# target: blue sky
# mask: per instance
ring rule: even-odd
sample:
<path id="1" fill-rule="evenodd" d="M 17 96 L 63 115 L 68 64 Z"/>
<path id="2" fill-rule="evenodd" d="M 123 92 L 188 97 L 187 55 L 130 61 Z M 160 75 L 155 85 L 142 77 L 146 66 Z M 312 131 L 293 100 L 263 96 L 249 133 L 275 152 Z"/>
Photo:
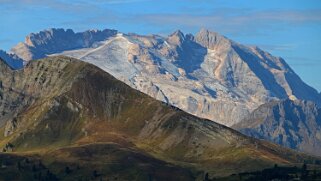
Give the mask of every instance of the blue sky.
<path id="1" fill-rule="evenodd" d="M 0 0 L 0 49 L 8 50 L 20 41 L 24 41 L 24 37 L 31 32 L 35 32 L 52 27 L 61 28 L 71 28 L 78 32 L 89 29 L 116 29 L 123 32 L 133 32 L 141 34 L 159 34 L 166 35 L 178 29 L 186 33 L 195 33 L 202 27 L 218 32 L 238 42 L 249 45 L 256 45 L 274 55 L 283 57 L 302 79 L 321 92 L 321 0 L 217 0 L 99 0 L 93 0 L 89 1 L 81 0 Z"/>

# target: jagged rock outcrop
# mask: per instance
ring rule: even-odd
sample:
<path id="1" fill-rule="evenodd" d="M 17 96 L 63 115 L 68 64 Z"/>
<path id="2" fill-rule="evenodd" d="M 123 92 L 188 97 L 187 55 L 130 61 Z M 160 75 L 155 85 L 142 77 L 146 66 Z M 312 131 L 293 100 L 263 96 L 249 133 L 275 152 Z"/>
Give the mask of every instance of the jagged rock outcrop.
<path id="1" fill-rule="evenodd" d="M 66 30 L 62 29 L 58 29 L 52 28 L 54 29 L 50 29 L 36 33 L 32 33 L 26 37 L 24 43 L 20 43 L 12 49 L 15 54 L 21 58 L 26 61 L 42 58 L 50 54 L 57 53 L 62 51 L 83 48 L 87 48 L 92 46 L 96 42 L 102 41 L 111 36 L 114 36 L 117 32 L 116 30 L 112 30 L 106 29 L 101 31 L 99 30 L 90 30 L 83 32 L 79 33 L 75 33 L 73 30 L 69 29 Z"/>
<path id="2" fill-rule="evenodd" d="M 13 120 L 8 120 L 5 126 L 4 131 L 4 136 L 6 137 L 12 134 L 18 126 L 18 123 L 16 118 L 11 119 Z"/>
<path id="3" fill-rule="evenodd" d="M 247 135 L 261 139 L 269 140 L 281 145 L 315 155 L 321 156 L 321 110 L 315 103 L 308 101 L 301 101 L 297 100 L 293 101 L 289 100 L 282 100 L 269 103 L 262 105 L 251 113 L 249 117 L 245 119 L 233 127 L 238 130 Z"/>
<path id="4" fill-rule="evenodd" d="M 31 43 L 25 43 L 31 48 L 23 52 L 40 58 L 55 52 L 89 62 L 101 68 L 132 87 L 160 100 L 168 103 L 194 115 L 213 120 L 225 125 L 230 126 L 239 122 L 260 105 L 274 100 L 287 99 L 299 99 L 313 101 L 319 105 L 321 104 L 321 98 L 318 92 L 303 82 L 287 64 L 282 58 L 275 57 L 256 47 L 248 47 L 235 42 L 217 33 L 203 29 L 194 36 L 190 34 L 184 35 L 181 31 L 177 31 L 166 37 L 156 35 L 146 36 L 134 34 L 120 34 L 109 36 L 83 48 L 74 41 L 70 41 L 53 46 L 46 54 L 42 53 L 46 44 L 55 44 L 55 39 L 64 39 L 68 31 L 59 30 L 65 33 L 51 33 L 46 31 L 28 36 Z M 21 56 L 16 47 L 12 49 Z M 46 38 L 48 33 L 50 38 Z M 71 46 L 74 50 L 69 50 Z"/>

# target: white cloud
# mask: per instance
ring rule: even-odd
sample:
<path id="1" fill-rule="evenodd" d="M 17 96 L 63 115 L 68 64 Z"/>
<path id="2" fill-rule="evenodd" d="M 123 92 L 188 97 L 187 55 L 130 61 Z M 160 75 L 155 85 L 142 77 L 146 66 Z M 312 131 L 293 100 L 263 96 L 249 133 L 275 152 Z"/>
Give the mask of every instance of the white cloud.
<path id="1" fill-rule="evenodd" d="M 177 24 L 189 27 L 204 27 L 214 28 L 218 27 L 224 31 L 239 31 L 246 30 L 252 33 L 258 29 L 270 28 L 274 25 L 281 24 L 297 25 L 309 23 L 321 23 L 321 10 L 299 10 L 277 11 L 246 11 L 242 9 L 235 9 L 232 11 L 222 11 L 222 9 L 213 10 L 213 13 L 209 14 L 191 14 L 183 13 L 161 14 L 143 14 L 132 17 L 138 21 L 140 21 L 156 25 L 165 25 L 163 24 L 177 25 Z M 277 26 L 272 28 L 278 28 Z"/>

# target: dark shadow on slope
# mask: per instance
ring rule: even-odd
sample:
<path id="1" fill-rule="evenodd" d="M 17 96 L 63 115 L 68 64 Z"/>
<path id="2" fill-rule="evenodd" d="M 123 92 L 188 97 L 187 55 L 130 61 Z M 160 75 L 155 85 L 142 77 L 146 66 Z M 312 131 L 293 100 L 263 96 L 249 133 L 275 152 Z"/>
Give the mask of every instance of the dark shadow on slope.
<path id="1" fill-rule="evenodd" d="M 260 59 L 252 54 L 248 53 L 247 53 L 239 47 L 234 45 L 232 45 L 233 48 L 243 61 L 245 61 L 249 67 L 261 81 L 263 85 L 266 89 L 270 91 L 271 95 L 280 98 L 286 98 L 287 96 L 286 92 L 283 87 L 280 86 L 275 79 L 272 73 L 270 72 L 260 64 Z"/>
<path id="2" fill-rule="evenodd" d="M 305 83 L 300 79 L 301 78 L 292 72 L 294 71 L 285 73 L 285 78 L 293 92 L 293 96 L 294 94 L 298 99 L 307 100 L 311 101 L 315 103 L 321 108 L 321 96 L 316 90 Z"/>
<path id="3" fill-rule="evenodd" d="M 204 61 L 204 59 L 208 52 L 207 53 L 207 48 L 206 48 L 195 42 L 191 39 L 193 38 L 188 35 L 186 35 L 181 47 L 177 47 L 178 57 L 179 61 L 177 61 L 176 65 L 181 68 L 185 70 L 188 77 L 189 78 L 194 79 L 196 78 L 189 74 L 193 73 L 196 70 L 200 69 L 201 65 Z"/>
<path id="4" fill-rule="evenodd" d="M 206 86 L 204 86 L 205 90 L 212 96 L 210 97 L 217 98 L 217 92 L 211 89 Z"/>
<path id="5" fill-rule="evenodd" d="M 2 61 L 2 60 L 13 69 L 19 69 L 23 68 L 23 60 L 16 56 L 17 55 L 11 54 L 10 54 L 2 50 L 0 50 L 0 61 Z"/>

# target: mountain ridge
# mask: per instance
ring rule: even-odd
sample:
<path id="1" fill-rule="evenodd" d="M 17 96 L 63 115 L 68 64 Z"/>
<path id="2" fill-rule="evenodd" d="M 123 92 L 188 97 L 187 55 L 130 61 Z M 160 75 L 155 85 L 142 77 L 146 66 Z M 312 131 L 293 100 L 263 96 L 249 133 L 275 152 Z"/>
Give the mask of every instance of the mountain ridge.
<path id="1" fill-rule="evenodd" d="M 288 100 L 281 100 L 268 103 L 262 105 L 251 113 L 249 117 L 232 127 L 247 135 L 261 139 L 269 140 L 278 144 L 287 146 L 287 147 L 320 156 L 321 144 L 321 137 L 320 133 L 321 129 L 321 110 L 315 103 L 308 101 L 302 101 L 298 100 L 294 101 Z"/>
<path id="2" fill-rule="evenodd" d="M 19 69 L 23 68 L 24 61 L 18 57 L 18 56 L 14 54 L 8 53 L 7 52 L 0 49 L 0 58 L 2 58 L 11 68 L 15 69 Z"/>
<path id="3" fill-rule="evenodd" d="M 316 90 L 304 83 L 286 63 L 282 58 L 276 57 L 258 48 L 245 46 L 231 40 L 219 34 L 202 28 L 196 35 L 185 34 L 178 30 L 167 37 L 152 35 L 148 36 L 133 34 L 125 34 L 110 30 L 105 30 L 113 33 L 103 37 L 94 43 L 83 48 L 77 48 L 73 50 L 62 48 L 58 50 L 52 49 L 49 53 L 65 55 L 83 60 L 94 64 L 134 88 L 197 116 L 209 119 L 230 126 L 242 120 L 260 105 L 275 100 L 288 98 L 293 100 L 298 99 L 309 100 L 321 105 L 321 96 Z M 37 55 L 37 51 L 42 52 L 44 48 L 40 45 L 31 46 L 21 50 L 19 45 L 11 50 L 21 57 L 26 53 L 43 58 L 45 54 Z M 44 32 L 29 37 L 39 37 Z M 73 43 L 69 45 L 76 47 Z M 51 39 L 45 41 L 51 42 Z"/>
<path id="4" fill-rule="evenodd" d="M 93 45 L 94 42 L 103 40 L 110 36 L 116 35 L 117 31 L 115 30 L 106 29 L 104 30 L 88 30 L 83 32 L 79 32 L 75 33 L 71 28 L 66 30 L 61 28 L 51 28 L 44 31 L 41 31 L 37 33 L 32 33 L 25 37 L 25 42 L 21 42 L 10 50 L 26 61 L 29 61 L 33 59 L 37 59 L 42 58 L 50 54 L 58 52 L 64 50 L 69 50 L 79 48 L 85 48 Z M 40 50 L 35 48 L 43 46 Z"/>

